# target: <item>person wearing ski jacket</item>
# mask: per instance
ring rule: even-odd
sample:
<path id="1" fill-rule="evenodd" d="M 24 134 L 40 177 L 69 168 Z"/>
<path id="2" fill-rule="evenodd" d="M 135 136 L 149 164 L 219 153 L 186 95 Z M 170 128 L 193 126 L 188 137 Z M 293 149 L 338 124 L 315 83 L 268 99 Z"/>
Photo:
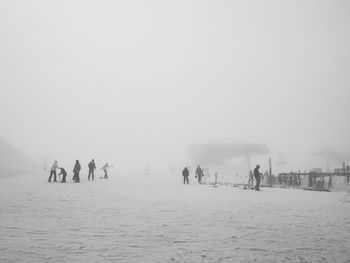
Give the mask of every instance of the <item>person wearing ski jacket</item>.
<path id="1" fill-rule="evenodd" d="M 254 187 L 253 180 L 254 182 L 254 176 L 252 172 L 253 171 L 249 171 L 248 185 L 248 189 L 253 189 Z"/>
<path id="2" fill-rule="evenodd" d="M 255 190 L 258 191 L 260 191 L 260 174 L 259 170 L 260 166 L 259 163 L 254 170 L 254 176 L 256 180 Z"/>
<path id="3" fill-rule="evenodd" d="M 94 172 L 96 168 L 96 166 L 93 158 L 92 160 L 88 165 L 89 171 L 88 176 L 88 180 L 90 180 L 90 175 L 93 181 L 94 179 Z"/>
<path id="4" fill-rule="evenodd" d="M 101 169 L 104 171 L 104 179 L 108 179 L 108 168 L 113 167 L 113 166 L 108 164 L 107 162 Z"/>
<path id="5" fill-rule="evenodd" d="M 61 183 L 66 183 L 66 179 L 67 173 L 64 168 L 60 167 L 59 170 L 60 168 L 60 173 L 57 175 L 61 175 L 62 173 L 62 178 Z"/>
<path id="6" fill-rule="evenodd" d="M 186 183 L 189 184 L 189 177 L 188 179 L 189 175 L 189 171 L 187 167 L 185 167 L 182 172 L 182 174 L 184 178 L 183 183 L 186 184 Z"/>
<path id="7" fill-rule="evenodd" d="M 50 170 L 50 175 L 48 181 L 49 182 L 51 182 L 52 175 L 54 178 L 54 182 L 57 182 L 56 174 L 56 170 L 60 167 L 58 167 L 58 162 L 56 161 L 55 160 Z"/>
<path id="8" fill-rule="evenodd" d="M 203 171 L 199 165 L 198 166 L 196 170 L 196 176 L 194 177 L 198 178 L 198 183 L 202 184 L 200 183 L 202 183 Z"/>
<path id="9" fill-rule="evenodd" d="M 79 160 L 76 160 L 76 161 L 73 171 L 74 175 L 73 176 L 73 181 L 77 182 L 76 183 L 80 182 L 80 180 L 79 173 L 81 169 L 81 164 L 80 166 Z"/>

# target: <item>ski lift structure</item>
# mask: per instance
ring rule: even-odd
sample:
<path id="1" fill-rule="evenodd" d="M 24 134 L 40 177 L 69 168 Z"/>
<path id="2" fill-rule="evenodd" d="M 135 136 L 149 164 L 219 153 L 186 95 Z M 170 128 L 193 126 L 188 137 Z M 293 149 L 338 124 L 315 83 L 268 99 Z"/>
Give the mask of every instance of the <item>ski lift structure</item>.
<path id="1" fill-rule="evenodd" d="M 231 159 L 237 157 L 245 157 L 248 165 L 247 165 L 250 170 L 251 162 L 251 157 L 255 155 L 265 155 L 269 153 L 268 147 L 263 144 L 236 144 L 224 143 L 222 144 L 195 144 L 188 146 L 188 152 L 193 163 L 199 163 L 205 165 L 223 165 L 224 160 Z"/>
<path id="2" fill-rule="evenodd" d="M 191 161 L 194 166 L 200 164 L 201 166 L 214 167 L 218 168 L 219 167 L 223 168 L 225 165 L 225 161 L 230 160 L 234 158 L 241 157 L 245 158 L 247 166 L 247 171 L 251 170 L 251 157 L 258 155 L 265 155 L 269 153 L 268 147 L 264 144 L 246 144 L 224 143 L 207 143 L 205 144 L 192 144 L 187 147 L 187 151 Z M 236 173 L 229 175 L 230 171 L 225 171 L 225 174 L 231 177 L 234 177 Z M 221 172 L 218 176 L 222 176 Z"/>

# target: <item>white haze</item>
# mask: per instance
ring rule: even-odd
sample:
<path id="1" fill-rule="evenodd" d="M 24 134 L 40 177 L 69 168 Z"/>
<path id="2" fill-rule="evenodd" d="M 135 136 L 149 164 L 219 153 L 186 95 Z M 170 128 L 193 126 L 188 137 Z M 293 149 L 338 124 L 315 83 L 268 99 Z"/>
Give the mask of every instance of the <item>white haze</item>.
<path id="1" fill-rule="evenodd" d="M 0 136 L 14 144 L 34 159 L 45 158 L 57 159 L 69 168 L 77 158 L 85 162 L 94 157 L 99 165 L 107 160 L 125 170 L 143 169 L 147 163 L 153 169 L 189 164 L 184 147 L 192 143 L 266 143 L 272 152 L 282 152 L 291 156 L 288 169 L 309 168 L 319 164 L 311 155 L 321 147 L 331 146 L 342 151 L 349 150 L 350 120 L 348 116 L 350 109 L 350 37 L 350 1 L 0 1 Z"/>

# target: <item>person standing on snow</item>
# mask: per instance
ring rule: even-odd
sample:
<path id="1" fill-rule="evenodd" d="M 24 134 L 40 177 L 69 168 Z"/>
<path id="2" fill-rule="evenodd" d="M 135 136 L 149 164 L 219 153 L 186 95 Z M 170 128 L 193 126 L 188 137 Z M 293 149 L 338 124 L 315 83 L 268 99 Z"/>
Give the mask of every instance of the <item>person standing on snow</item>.
<path id="1" fill-rule="evenodd" d="M 52 176 L 54 176 L 54 182 L 57 182 L 56 174 L 56 170 L 60 167 L 58 167 L 58 162 L 56 161 L 55 160 L 52 166 L 50 171 L 50 175 L 48 181 L 48 182 L 52 182 L 51 181 Z"/>
<path id="2" fill-rule="evenodd" d="M 113 167 L 113 166 L 108 164 L 107 162 L 101 169 L 104 171 L 104 179 L 108 179 L 108 168 Z"/>
<path id="3" fill-rule="evenodd" d="M 196 174 L 195 177 L 197 178 L 198 176 L 198 182 L 201 184 L 202 183 L 203 171 L 199 165 L 198 166 L 196 170 Z"/>
<path id="4" fill-rule="evenodd" d="M 79 173 L 81 169 L 81 164 L 80 166 L 79 160 L 76 160 L 76 161 L 73 171 L 74 175 L 73 176 L 73 181 L 77 182 L 76 183 L 80 182 L 80 180 Z"/>
<path id="5" fill-rule="evenodd" d="M 258 164 L 254 170 L 254 176 L 256 180 L 255 190 L 258 191 L 260 191 L 260 173 L 259 171 L 260 165 L 259 166 Z"/>
<path id="6" fill-rule="evenodd" d="M 253 185 L 254 178 L 253 180 L 254 176 L 252 172 L 253 171 L 249 171 L 248 185 L 248 189 L 253 189 L 254 187 L 254 183 Z"/>
<path id="7" fill-rule="evenodd" d="M 88 180 L 90 180 L 90 174 L 93 181 L 94 179 L 94 172 L 96 168 L 96 166 L 93 158 L 92 160 L 88 165 L 89 171 L 88 176 Z"/>
<path id="8" fill-rule="evenodd" d="M 189 178 L 188 180 L 189 175 L 189 171 L 187 167 L 185 167 L 182 172 L 182 174 L 184 178 L 183 182 L 184 182 L 185 185 L 186 183 L 189 184 Z"/>
<path id="9" fill-rule="evenodd" d="M 60 175 L 62 174 L 62 179 L 61 183 L 66 183 L 66 179 L 67 173 L 64 168 L 61 167 L 59 168 L 60 170 L 59 176 Z"/>

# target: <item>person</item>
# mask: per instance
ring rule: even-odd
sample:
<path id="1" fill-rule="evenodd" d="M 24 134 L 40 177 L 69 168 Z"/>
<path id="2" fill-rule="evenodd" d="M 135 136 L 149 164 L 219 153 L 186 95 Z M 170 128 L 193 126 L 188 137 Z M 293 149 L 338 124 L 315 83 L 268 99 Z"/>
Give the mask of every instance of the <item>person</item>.
<path id="1" fill-rule="evenodd" d="M 182 174 L 184 178 L 183 182 L 184 182 L 185 185 L 186 183 L 189 184 L 189 177 L 188 179 L 189 175 L 189 171 L 187 167 L 185 167 L 182 172 Z"/>
<path id="2" fill-rule="evenodd" d="M 199 165 L 198 166 L 196 170 L 196 177 L 195 175 L 196 179 L 198 176 L 198 182 L 201 184 L 202 183 L 203 171 Z"/>
<path id="3" fill-rule="evenodd" d="M 52 166 L 50 171 L 50 175 L 48 181 L 49 182 L 51 182 L 52 175 L 54 178 L 54 182 L 57 182 L 56 174 L 56 170 L 60 167 L 58 167 L 58 162 L 56 161 L 55 160 Z"/>
<path id="4" fill-rule="evenodd" d="M 254 170 L 254 176 L 256 180 L 255 190 L 258 191 L 260 191 L 260 174 L 259 170 L 260 166 L 259 163 Z"/>
<path id="5" fill-rule="evenodd" d="M 62 174 L 62 178 L 61 183 L 66 183 L 66 179 L 67 173 L 64 168 L 61 167 L 59 168 L 60 170 L 59 176 L 60 175 Z"/>
<path id="6" fill-rule="evenodd" d="M 249 172 L 248 185 L 248 189 L 253 189 L 254 187 L 253 181 L 255 180 L 253 178 L 254 176 L 251 170 Z"/>
<path id="7" fill-rule="evenodd" d="M 91 177 L 93 182 L 94 178 L 94 172 L 96 168 L 96 166 L 93 158 L 92 160 L 88 165 L 89 171 L 88 176 L 88 180 L 90 180 L 90 175 Z"/>
<path id="8" fill-rule="evenodd" d="M 77 182 L 76 183 L 80 182 L 80 180 L 79 173 L 81 169 L 81 164 L 80 166 L 79 160 L 76 160 L 76 161 L 73 171 L 74 175 L 73 176 L 73 181 Z"/>
<path id="9" fill-rule="evenodd" d="M 104 179 L 108 179 L 108 168 L 113 167 L 113 166 L 108 164 L 107 162 L 101 169 L 103 169 L 104 173 Z"/>

